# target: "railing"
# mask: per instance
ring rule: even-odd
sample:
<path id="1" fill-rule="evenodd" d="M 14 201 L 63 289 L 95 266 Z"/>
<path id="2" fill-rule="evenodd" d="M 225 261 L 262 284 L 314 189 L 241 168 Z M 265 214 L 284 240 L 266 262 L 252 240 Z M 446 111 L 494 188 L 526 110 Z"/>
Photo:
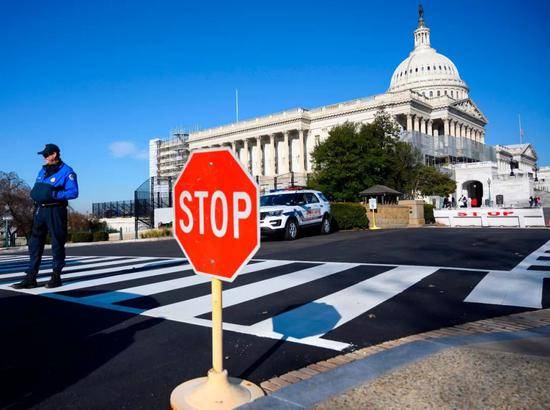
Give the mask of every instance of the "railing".
<path id="1" fill-rule="evenodd" d="M 135 214 L 135 208 L 133 200 L 127 200 L 123 201 L 116 201 L 96 203 L 92 203 L 92 213 L 95 217 L 100 218 L 128 217 L 133 217 Z"/>

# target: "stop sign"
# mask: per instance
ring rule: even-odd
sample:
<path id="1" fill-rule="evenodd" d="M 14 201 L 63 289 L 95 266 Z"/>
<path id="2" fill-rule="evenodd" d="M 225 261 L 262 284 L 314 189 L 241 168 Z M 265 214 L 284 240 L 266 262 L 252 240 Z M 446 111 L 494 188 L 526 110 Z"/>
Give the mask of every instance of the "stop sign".
<path id="1" fill-rule="evenodd" d="M 219 149 L 192 152 L 182 172 L 174 185 L 174 235 L 196 273 L 208 275 L 227 281 L 233 281 L 239 272 L 256 252 L 260 245 L 259 212 L 259 189 L 255 182 L 229 149 Z"/>

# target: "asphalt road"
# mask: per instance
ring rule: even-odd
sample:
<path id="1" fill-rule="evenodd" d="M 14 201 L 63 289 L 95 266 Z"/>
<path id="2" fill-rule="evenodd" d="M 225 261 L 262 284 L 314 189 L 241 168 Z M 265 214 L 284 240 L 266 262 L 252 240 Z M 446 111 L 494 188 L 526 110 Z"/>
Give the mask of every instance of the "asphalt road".
<path id="1" fill-rule="evenodd" d="M 262 245 L 255 258 L 261 259 L 273 259 L 344 262 L 442 266 L 466 268 L 508 270 L 514 267 L 528 254 L 550 239 L 550 231 L 546 229 L 468 229 L 420 228 L 412 229 L 370 231 L 351 231 L 339 232 L 326 236 L 310 235 L 291 242 L 268 238 L 263 238 Z M 153 242 L 127 243 L 67 248 L 67 255 L 106 255 L 180 257 L 182 253 L 180 248 L 174 240 L 163 240 Z"/>
<path id="2" fill-rule="evenodd" d="M 550 281 L 544 277 L 550 249 L 534 256 L 550 239 L 549 230 L 487 229 L 431 229 L 427 228 L 370 232 L 341 232 L 326 236 L 308 236 L 293 242 L 265 240 L 248 272 L 224 288 L 224 322 L 230 327 L 224 332 L 225 366 L 231 375 L 259 382 L 349 350 L 424 331 L 480 319 L 533 309 L 527 302 L 486 303 L 486 280 L 507 270 L 517 275 L 518 264 L 540 276 L 542 295 L 536 303 L 550 308 Z M 208 301 L 209 284 L 197 281 L 185 261 L 159 258 L 181 258 L 181 251 L 173 240 L 67 248 L 72 259 L 65 270 L 65 286 L 53 292 L 36 295 L 9 290 L 8 285 L 16 279 L 24 266 L 24 259 L 0 255 L 0 318 L 3 330 L 0 345 L 4 354 L 0 360 L 0 408 L 167 408 L 170 391 L 182 381 L 205 375 L 210 366 L 210 311 L 201 307 Z M 475 290 L 479 290 L 475 304 L 464 301 Z M 362 302 L 351 308 L 346 301 L 353 298 Z"/>

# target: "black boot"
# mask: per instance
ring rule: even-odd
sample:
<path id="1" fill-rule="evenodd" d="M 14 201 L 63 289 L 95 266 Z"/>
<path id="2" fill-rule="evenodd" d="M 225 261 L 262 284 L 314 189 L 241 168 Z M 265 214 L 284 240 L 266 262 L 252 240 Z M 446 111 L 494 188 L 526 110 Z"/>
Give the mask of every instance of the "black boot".
<path id="1" fill-rule="evenodd" d="M 62 286 L 62 282 L 60 277 L 60 273 L 54 273 L 56 272 L 52 273 L 51 279 L 45 284 L 45 288 L 54 288 Z"/>
<path id="2" fill-rule="evenodd" d="M 27 274 L 22 281 L 11 285 L 12 288 L 17 289 L 29 289 L 36 288 L 37 286 L 36 277 L 35 275 Z"/>

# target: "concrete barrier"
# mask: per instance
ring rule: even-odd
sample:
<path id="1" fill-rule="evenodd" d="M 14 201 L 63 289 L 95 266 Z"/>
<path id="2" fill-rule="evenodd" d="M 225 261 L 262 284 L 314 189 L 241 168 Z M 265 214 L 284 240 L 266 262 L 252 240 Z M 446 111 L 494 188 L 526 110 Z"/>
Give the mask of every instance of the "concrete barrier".
<path id="1" fill-rule="evenodd" d="M 545 222 L 542 208 L 460 208 L 456 209 L 448 209 L 434 210 L 434 216 L 437 223 L 452 227 L 469 227 L 473 226 L 486 227 L 545 227 Z"/>

